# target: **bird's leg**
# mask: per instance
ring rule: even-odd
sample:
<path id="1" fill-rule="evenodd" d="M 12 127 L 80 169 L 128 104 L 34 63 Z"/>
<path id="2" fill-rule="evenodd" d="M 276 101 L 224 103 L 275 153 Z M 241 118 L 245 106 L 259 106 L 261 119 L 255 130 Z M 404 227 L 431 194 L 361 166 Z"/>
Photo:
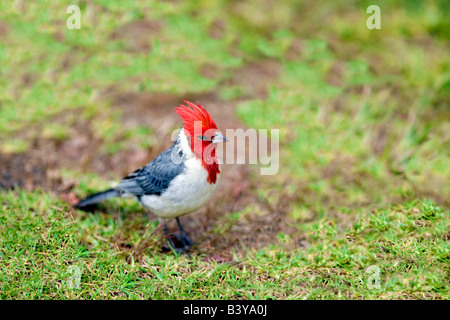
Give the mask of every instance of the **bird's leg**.
<path id="1" fill-rule="evenodd" d="M 172 235 L 170 234 L 166 225 L 165 223 L 164 225 L 164 230 L 168 239 L 168 241 L 171 247 L 176 251 L 178 251 L 178 249 L 174 243 L 172 239 Z"/>
<path id="2" fill-rule="evenodd" d="M 181 237 L 180 239 L 184 246 L 189 248 L 190 247 L 192 246 L 192 242 L 187 235 L 182 226 L 178 217 L 177 216 L 176 220 L 181 233 Z"/>
<path id="3" fill-rule="evenodd" d="M 185 247 L 187 246 L 183 243 L 185 242 L 180 243 L 180 239 L 179 239 L 175 236 L 174 235 L 169 233 L 167 226 L 164 223 L 164 230 L 168 239 L 169 245 L 178 253 L 184 253 L 189 250 L 189 247 Z M 176 244 L 177 242 L 178 246 Z M 182 246 L 182 247 L 180 246 L 181 244 Z M 175 242 L 173 241 L 176 240 Z"/>

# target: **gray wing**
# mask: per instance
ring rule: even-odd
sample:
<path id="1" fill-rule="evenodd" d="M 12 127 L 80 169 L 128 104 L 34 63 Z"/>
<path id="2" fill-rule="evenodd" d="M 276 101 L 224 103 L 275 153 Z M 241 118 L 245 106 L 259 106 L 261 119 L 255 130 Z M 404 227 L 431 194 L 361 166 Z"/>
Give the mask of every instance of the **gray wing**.
<path id="1" fill-rule="evenodd" d="M 175 142 L 173 146 L 160 154 L 151 162 L 145 166 L 135 171 L 123 179 L 115 189 L 138 196 L 147 195 L 160 195 L 168 188 L 170 183 L 173 179 L 184 171 L 185 166 L 181 158 L 183 155 L 181 151 L 172 152 L 177 146 Z"/>

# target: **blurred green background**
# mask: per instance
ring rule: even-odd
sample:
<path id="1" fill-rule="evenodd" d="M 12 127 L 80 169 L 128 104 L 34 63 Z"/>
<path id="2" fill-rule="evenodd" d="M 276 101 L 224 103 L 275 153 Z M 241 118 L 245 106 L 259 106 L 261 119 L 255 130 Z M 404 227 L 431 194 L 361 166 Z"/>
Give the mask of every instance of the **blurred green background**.
<path id="1" fill-rule="evenodd" d="M 2 298 L 299 298 L 322 299 L 351 298 L 448 298 L 449 287 L 450 111 L 450 2 L 446 1 L 234 1 L 33 1 L 1 1 L 0 7 L 0 172 L 1 230 Z M 130 252 L 156 223 L 134 202 L 112 200 L 91 216 L 71 209 L 69 205 L 87 194 L 110 186 L 122 176 L 144 164 L 170 145 L 170 132 L 180 125 L 172 109 L 185 99 L 197 100 L 209 110 L 222 130 L 229 128 L 280 129 L 280 170 L 276 176 L 261 177 L 256 166 L 229 165 L 224 167 L 224 179 L 213 203 L 199 213 L 183 218 L 198 244 L 193 259 L 158 253 L 163 239 L 130 262 Z M 81 289 L 70 291 L 63 284 L 68 266 L 77 263 L 85 266 Z M 364 285 L 368 266 L 381 267 L 382 287 L 374 290 Z M 81 30 L 67 29 L 67 6 L 74 4 L 81 8 Z M 375 4 L 381 8 L 381 30 L 369 30 L 367 6 Z"/>

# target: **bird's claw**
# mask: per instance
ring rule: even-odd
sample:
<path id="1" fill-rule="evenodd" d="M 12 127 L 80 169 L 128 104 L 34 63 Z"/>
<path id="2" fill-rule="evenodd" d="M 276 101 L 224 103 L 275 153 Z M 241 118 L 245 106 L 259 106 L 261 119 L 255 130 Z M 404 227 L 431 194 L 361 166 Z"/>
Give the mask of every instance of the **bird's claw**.
<path id="1" fill-rule="evenodd" d="M 175 237 L 177 237 L 182 243 L 185 247 L 190 247 L 188 248 L 192 247 L 193 243 L 188 237 L 185 233 L 181 233 L 181 235 L 179 236 L 175 235 Z"/>
<path id="2" fill-rule="evenodd" d="M 184 254 L 188 252 L 192 246 L 192 241 L 185 235 L 169 234 L 168 239 L 169 247 L 165 246 L 163 247 L 163 251 L 169 251 L 173 250 L 178 253 L 180 254 Z"/>

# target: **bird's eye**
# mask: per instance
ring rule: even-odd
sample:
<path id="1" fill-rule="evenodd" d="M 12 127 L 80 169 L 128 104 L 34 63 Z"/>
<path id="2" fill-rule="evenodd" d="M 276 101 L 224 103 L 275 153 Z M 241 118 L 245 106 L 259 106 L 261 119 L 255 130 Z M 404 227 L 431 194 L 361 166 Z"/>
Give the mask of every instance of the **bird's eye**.
<path id="1" fill-rule="evenodd" d="M 211 138 L 209 138 L 203 135 L 197 137 L 202 141 L 212 141 L 213 137 Z"/>

